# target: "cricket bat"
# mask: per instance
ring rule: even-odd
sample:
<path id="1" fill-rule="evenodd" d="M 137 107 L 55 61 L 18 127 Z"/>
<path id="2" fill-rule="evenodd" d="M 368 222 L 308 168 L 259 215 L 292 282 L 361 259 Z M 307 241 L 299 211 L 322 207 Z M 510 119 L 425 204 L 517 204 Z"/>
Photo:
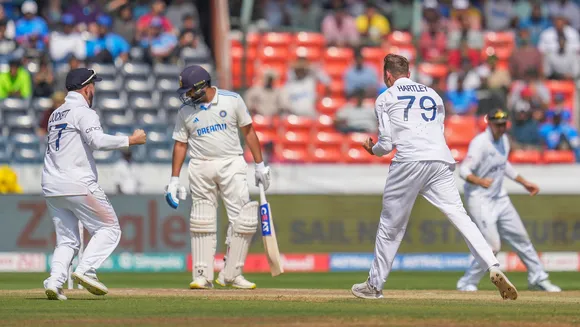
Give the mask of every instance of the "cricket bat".
<path id="1" fill-rule="evenodd" d="M 283 273 L 284 271 L 282 266 L 280 253 L 278 247 L 270 205 L 267 201 L 263 185 L 260 182 L 259 186 L 260 196 L 260 219 L 261 229 L 264 247 L 270 268 L 272 276 L 277 276 Z"/>

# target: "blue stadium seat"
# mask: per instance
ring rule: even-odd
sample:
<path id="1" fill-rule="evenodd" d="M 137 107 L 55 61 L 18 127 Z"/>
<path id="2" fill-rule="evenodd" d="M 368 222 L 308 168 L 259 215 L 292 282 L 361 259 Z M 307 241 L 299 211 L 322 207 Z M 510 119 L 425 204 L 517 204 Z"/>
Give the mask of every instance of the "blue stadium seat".
<path id="1" fill-rule="evenodd" d="M 127 105 L 127 102 L 125 97 L 119 94 L 119 97 L 113 97 L 113 95 L 104 94 L 100 94 L 100 95 L 96 97 L 96 107 L 105 110 L 117 110 L 126 109 Z"/>
<path id="2" fill-rule="evenodd" d="M 166 110 L 178 110 L 182 105 L 183 104 L 178 95 L 175 91 L 171 91 L 167 92 L 163 92 L 161 95 L 161 107 Z"/>
<path id="3" fill-rule="evenodd" d="M 96 162 L 99 163 L 113 163 L 120 159 L 121 156 L 119 151 L 94 151 L 93 153 L 93 157 L 94 157 Z"/>
<path id="4" fill-rule="evenodd" d="M 5 114 L 4 120 L 5 124 L 10 127 L 29 128 L 33 127 L 35 124 L 35 120 L 33 116 L 29 115 L 15 115 L 8 112 L 6 116 Z"/>
<path id="5" fill-rule="evenodd" d="M 182 70 L 179 66 L 174 64 L 170 64 L 156 63 L 153 68 L 153 74 L 158 78 L 165 78 L 172 79 L 176 81 L 178 80 L 178 76 L 179 76 Z"/>
<path id="6" fill-rule="evenodd" d="M 134 93 L 147 94 L 151 95 L 154 89 L 154 83 L 152 79 L 144 79 L 140 77 L 129 77 L 124 81 L 125 91 L 128 93 Z"/>
<path id="7" fill-rule="evenodd" d="M 113 79 L 104 79 L 101 81 L 95 84 L 95 85 L 97 92 L 97 96 L 99 96 L 104 93 L 113 92 L 120 92 L 123 88 L 122 78 L 115 78 Z"/>
<path id="8" fill-rule="evenodd" d="M 151 70 L 149 65 L 142 63 L 134 63 L 131 62 L 124 64 L 121 69 L 121 72 L 123 76 L 130 77 L 137 77 L 148 78 L 151 74 Z"/>
<path id="9" fill-rule="evenodd" d="M 30 101 L 29 99 L 25 99 L 9 97 L 0 101 L 0 111 L 26 112 L 29 110 L 30 106 Z"/>
<path id="10" fill-rule="evenodd" d="M 145 53 L 142 47 L 132 47 L 130 50 L 129 55 L 131 59 L 131 62 L 137 62 L 141 63 L 144 61 Z"/>
<path id="11" fill-rule="evenodd" d="M 170 78 L 161 77 L 156 80 L 156 90 L 163 93 L 168 92 L 176 92 L 179 87 L 179 83 L 177 78 L 176 77 Z"/>
<path id="12" fill-rule="evenodd" d="M 168 132 L 150 131 L 147 134 L 147 146 L 151 145 L 166 144 L 172 142 L 171 136 Z"/>
<path id="13" fill-rule="evenodd" d="M 172 160 L 172 143 L 166 143 L 164 144 L 159 144 L 151 145 L 147 146 L 147 161 L 154 163 L 170 163 Z"/>
<path id="14" fill-rule="evenodd" d="M 13 161 L 17 163 L 28 164 L 39 164 L 43 162 L 44 157 L 42 152 L 38 149 L 18 148 L 14 148 L 12 155 L 13 155 Z"/>
<path id="15" fill-rule="evenodd" d="M 181 52 L 180 56 L 183 61 L 187 63 L 197 64 L 208 63 L 212 62 L 209 50 L 206 48 L 198 49 L 186 48 Z M 190 65 L 185 65 L 188 66 Z"/>
<path id="16" fill-rule="evenodd" d="M 11 137 L 11 141 L 15 148 L 21 148 L 36 149 L 36 150 L 40 149 L 40 140 L 35 134 L 29 133 L 14 133 Z"/>
<path id="17" fill-rule="evenodd" d="M 147 161 L 147 153 L 146 149 L 147 145 L 143 146 L 139 146 L 133 147 L 131 148 L 132 154 L 132 160 L 137 163 L 143 163 Z"/>
<path id="18" fill-rule="evenodd" d="M 53 104 L 53 102 L 51 98 L 33 98 L 31 103 L 31 107 L 36 111 L 42 112 L 51 108 Z"/>
<path id="19" fill-rule="evenodd" d="M 12 127 L 7 127 L 8 129 L 8 135 L 9 139 L 13 140 L 14 138 L 21 137 L 27 137 L 37 138 L 34 128 L 30 127 L 20 127 L 14 126 Z"/>
<path id="20" fill-rule="evenodd" d="M 90 69 L 92 69 L 96 72 L 98 76 L 104 78 L 102 79 L 110 80 L 116 78 L 118 75 L 118 71 L 116 67 L 112 64 L 95 64 L 97 63 L 90 65 Z"/>

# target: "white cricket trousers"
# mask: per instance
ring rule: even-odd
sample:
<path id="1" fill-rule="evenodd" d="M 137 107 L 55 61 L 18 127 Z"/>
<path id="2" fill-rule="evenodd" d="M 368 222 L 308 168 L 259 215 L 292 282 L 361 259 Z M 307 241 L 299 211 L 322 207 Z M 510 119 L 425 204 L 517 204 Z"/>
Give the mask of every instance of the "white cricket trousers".
<path id="1" fill-rule="evenodd" d="M 378 290 L 382 290 L 392 266 L 393 261 L 405 233 L 411 211 L 417 196 L 421 195 L 445 214 L 451 222 L 462 234 L 471 252 L 479 263 L 487 269 L 499 264 L 486 240 L 467 214 L 462 204 L 460 196 L 456 186 L 453 172 L 456 165 L 437 161 L 420 161 L 416 162 L 394 162 L 390 165 L 388 178 L 385 187 L 383 198 L 383 206 L 376 238 L 374 259 L 369 274 L 369 283 Z"/>
<path id="2" fill-rule="evenodd" d="M 46 202 L 54 223 L 56 235 L 56 247 L 53 255 L 49 280 L 53 280 L 60 288 L 67 279 L 68 268 L 80 246 L 80 237 L 78 224 L 79 220 L 92 236 L 75 271 L 80 274 L 89 273 L 94 273 L 116 248 L 120 240 L 121 232 L 117 216 L 108 199 L 102 189 L 98 187 L 87 195 L 69 196 L 46 197 Z"/>
<path id="3" fill-rule="evenodd" d="M 478 196 L 466 196 L 466 203 L 470 215 L 490 245 L 495 254 L 501 250 L 501 239 L 503 239 L 513 248 L 527 268 L 528 272 L 528 282 L 532 285 L 549 278 L 543 267 L 536 251 L 531 242 L 524 225 L 519 215 L 507 195 L 496 198 L 490 198 Z M 461 288 L 469 284 L 477 285 L 486 271 L 474 260 L 463 277 L 458 282 L 457 287 Z"/>

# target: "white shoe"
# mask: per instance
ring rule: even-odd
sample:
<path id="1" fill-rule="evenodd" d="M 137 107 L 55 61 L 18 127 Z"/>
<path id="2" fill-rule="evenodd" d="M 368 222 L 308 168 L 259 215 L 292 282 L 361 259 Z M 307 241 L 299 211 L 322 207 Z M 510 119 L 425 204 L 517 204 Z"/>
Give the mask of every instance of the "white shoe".
<path id="1" fill-rule="evenodd" d="M 88 273 L 82 274 L 75 272 L 72 275 L 73 280 L 84 287 L 88 291 L 93 294 L 98 296 L 108 294 L 108 288 L 101 282 L 98 279 L 94 273 Z"/>
<path id="2" fill-rule="evenodd" d="M 490 274 L 490 279 L 493 284 L 497 287 L 503 299 L 507 299 L 516 300 L 518 296 L 517 288 L 513 285 L 501 270 L 496 267 L 493 267 L 489 270 Z"/>
<path id="3" fill-rule="evenodd" d="M 557 292 L 562 292 L 561 288 L 553 284 L 552 284 L 550 280 L 547 279 L 532 285 L 529 285 L 529 289 L 532 290 L 536 291 Z"/>
<path id="4" fill-rule="evenodd" d="M 467 284 L 460 287 L 457 287 L 458 292 L 459 291 L 468 292 L 473 292 L 478 291 L 478 289 L 477 285 L 471 284 Z"/>
<path id="5" fill-rule="evenodd" d="M 351 291 L 353 295 L 359 298 L 370 299 L 379 299 L 383 298 L 382 290 L 381 292 L 377 290 L 369 284 L 369 280 L 367 279 L 368 280 L 364 282 L 359 284 L 354 284 L 351 289 Z"/>
<path id="6" fill-rule="evenodd" d="M 45 293 L 48 299 L 51 300 L 58 300 L 62 301 L 67 300 L 67 298 L 64 294 L 62 290 L 63 289 L 56 286 L 47 279 L 44 282 Z"/>
<path id="7" fill-rule="evenodd" d="M 190 289 L 212 289 L 213 287 L 213 285 L 211 281 L 206 278 L 202 276 L 197 276 L 190 284 Z"/>
<path id="8" fill-rule="evenodd" d="M 218 274 L 217 280 L 216 278 L 215 282 L 222 287 L 230 286 L 237 289 L 254 289 L 256 288 L 256 284 L 247 280 L 243 275 L 239 275 L 231 282 L 226 282 L 225 279 L 223 271 Z"/>

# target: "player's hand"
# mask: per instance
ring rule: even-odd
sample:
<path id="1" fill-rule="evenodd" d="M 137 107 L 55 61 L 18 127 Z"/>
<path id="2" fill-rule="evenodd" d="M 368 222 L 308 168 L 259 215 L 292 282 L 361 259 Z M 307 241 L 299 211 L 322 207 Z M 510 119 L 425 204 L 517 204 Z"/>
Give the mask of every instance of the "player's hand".
<path id="1" fill-rule="evenodd" d="M 270 184 L 271 177 L 270 174 L 270 168 L 266 166 L 264 166 L 260 167 L 260 165 L 256 165 L 255 178 L 255 185 L 258 186 L 260 182 L 263 186 L 265 191 L 269 188 Z"/>
<path id="2" fill-rule="evenodd" d="M 369 137 L 362 145 L 365 150 L 372 155 L 374 155 L 372 149 L 374 145 L 373 139 Z"/>
<path id="3" fill-rule="evenodd" d="M 169 183 L 165 189 L 165 197 L 168 205 L 174 209 L 177 209 L 180 200 L 186 200 L 186 191 L 185 187 L 181 186 L 179 183 L 179 177 L 172 176 Z"/>
<path id="4" fill-rule="evenodd" d="M 129 145 L 136 145 L 145 144 L 146 142 L 146 134 L 143 129 L 138 129 L 133 132 L 133 133 L 129 138 Z"/>
<path id="5" fill-rule="evenodd" d="M 493 179 L 489 178 L 484 178 L 480 179 L 479 185 L 486 189 L 490 187 L 493 182 Z"/>
<path id="6" fill-rule="evenodd" d="M 530 194 L 530 196 L 534 196 L 539 193 L 539 187 L 535 184 L 530 182 L 526 182 L 522 184 Z"/>

